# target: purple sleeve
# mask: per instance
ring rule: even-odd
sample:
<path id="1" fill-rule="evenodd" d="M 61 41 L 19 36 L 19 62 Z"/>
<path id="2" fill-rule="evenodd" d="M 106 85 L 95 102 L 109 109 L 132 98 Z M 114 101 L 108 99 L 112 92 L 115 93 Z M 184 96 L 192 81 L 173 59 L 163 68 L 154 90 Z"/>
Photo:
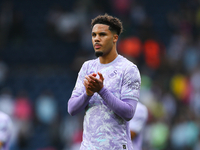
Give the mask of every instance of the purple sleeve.
<path id="1" fill-rule="evenodd" d="M 137 100 L 129 99 L 125 99 L 121 100 L 117 98 L 109 91 L 105 88 L 103 87 L 99 92 L 99 93 L 105 102 L 110 108 L 111 109 L 118 115 L 127 121 L 131 120 L 135 112 L 136 107 L 138 102 Z"/>
<path id="2" fill-rule="evenodd" d="M 71 97 L 68 102 L 68 110 L 69 114 L 73 116 L 74 115 L 75 115 L 81 111 L 86 107 L 89 102 L 89 100 L 90 100 L 92 96 L 88 96 L 86 95 L 88 94 L 84 93 L 78 97 Z"/>

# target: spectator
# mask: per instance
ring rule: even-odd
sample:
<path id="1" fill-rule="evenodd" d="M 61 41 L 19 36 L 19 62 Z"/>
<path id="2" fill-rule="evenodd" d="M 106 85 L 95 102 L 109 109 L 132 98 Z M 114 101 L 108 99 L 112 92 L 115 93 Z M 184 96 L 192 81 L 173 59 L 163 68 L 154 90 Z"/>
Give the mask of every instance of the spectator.
<path id="1" fill-rule="evenodd" d="M 58 116 L 58 109 L 57 104 L 55 98 L 53 94 L 50 90 L 44 90 L 41 94 L 36 100 L 36 106 L 35 104 L 36 113 L 35 111 L 36 115 L 36 116 L 39 122 L 43 124 L 50 125 L 55 121 Z"/>

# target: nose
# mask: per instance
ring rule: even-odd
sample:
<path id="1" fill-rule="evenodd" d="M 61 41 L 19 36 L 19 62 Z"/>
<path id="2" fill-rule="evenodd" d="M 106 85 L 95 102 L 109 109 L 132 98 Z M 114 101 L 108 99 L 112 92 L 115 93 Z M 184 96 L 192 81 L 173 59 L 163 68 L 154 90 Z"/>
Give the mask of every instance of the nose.
<path id="1" fill-rule="evenodd" d="M 97 34 L 94 38 L 94 42 L 99 42 L 100 40 L 99 34 L 98 36 Z"/>

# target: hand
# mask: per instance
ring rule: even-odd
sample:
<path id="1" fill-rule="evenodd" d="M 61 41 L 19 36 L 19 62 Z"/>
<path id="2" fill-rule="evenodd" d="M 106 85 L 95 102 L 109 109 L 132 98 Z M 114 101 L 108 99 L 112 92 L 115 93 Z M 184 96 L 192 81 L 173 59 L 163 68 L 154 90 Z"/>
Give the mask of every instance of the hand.
<path id="1" fill-rule="evenodd" d="M 98 72 L 99 73 L 95 74 L 95 73 L 89 75 L 85 77 L 87 79 L 84 79 L 84 84 L 86 88 L 86 91 L 87 95 L 91 95 L 90 96 L 94 94 L 95 92 L 99 92 L 103 87 L 103 83 L 104 79 L 102 74 Z M 97 74 L 99 75 L 99 79 L 97 78 L 96 77 Z"/>
<path id="2" fill-rule="evenodd" d="M 89 96 L 91 96 L 95 93 L 89 89 L 91 88 L 90 85 L 90 84 L 87 78 L 89 77 L 85 76 L 86 79 L 84 79 L 84 83 L 83 83 L 85 87 L 86 91 L 86 94 Z M 97 74 L 93 73 L 91 75 L 95 77 L 96 77 Z"/>

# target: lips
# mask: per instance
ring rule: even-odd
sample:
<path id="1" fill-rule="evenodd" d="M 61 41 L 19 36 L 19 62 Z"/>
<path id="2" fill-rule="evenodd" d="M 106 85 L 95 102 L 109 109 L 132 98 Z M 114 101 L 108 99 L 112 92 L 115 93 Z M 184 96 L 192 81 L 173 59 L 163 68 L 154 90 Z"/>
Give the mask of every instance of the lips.
<path id="1" fill-rule="evenodd" d="M 100 45 L 95 45 L 96 50 L 97 49 L 101 47 Z"/>
<path id="2" fill-rule="evenodd" d="M 95 49 L 98 49 L 102 46 L 99 44 L 95 44 L 94 48 L 95 46 Z"/>

